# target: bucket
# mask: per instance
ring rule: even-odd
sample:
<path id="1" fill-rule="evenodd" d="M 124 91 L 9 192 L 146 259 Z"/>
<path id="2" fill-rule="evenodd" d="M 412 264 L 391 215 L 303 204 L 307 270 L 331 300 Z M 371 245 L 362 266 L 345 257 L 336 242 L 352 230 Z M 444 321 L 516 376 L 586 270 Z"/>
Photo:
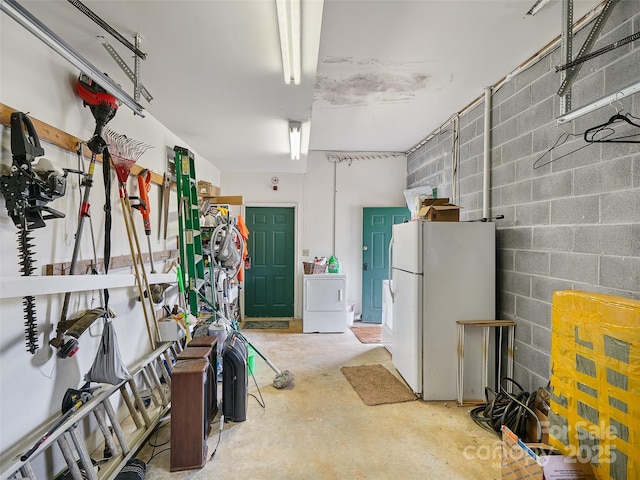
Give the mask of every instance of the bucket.
<path id="1" fill-rule="evenodd" d="M 255 351 L 249 344 L 247 354 L 247 364 L 248 368 L 247 371 L 249 376 L 253 374 L 254 370 L 255 352 Z"/>
<path id="2" fill-rule="evenodd" d="M 227 336 L 227 332 L 224 326 L 218 325 L 209 325 L 208 332 L 209 336 L 215 336 L 217 339 L 217 360 L 216 372 L 219 376 L 222 371 L 222 355 L 224 343 Z"/>
<path id="3" fill-rule="evenodd" d="M 209 325 L 208 332 L 209 336 L 215 336 L 217 339 L 217 348 L 219 352 L 221 351 L 225 341 L 227 334 L 225 327 L 221 325 Z"/>
<path id="4" fill-rule="evenodd" d="M 140 393 L 140 397 L 142 398 L 144 406 L 147 408 L 150 406 L 151 402 L 151 392 L 148 390 L 142 390 L 138 393 Z"/>
<path id="5" fill-rule="evenodd" d="M 347 326 L 352 326 L 354 322 L 355 318 L 355 304 L 349 304 L 347 307 Z"/>

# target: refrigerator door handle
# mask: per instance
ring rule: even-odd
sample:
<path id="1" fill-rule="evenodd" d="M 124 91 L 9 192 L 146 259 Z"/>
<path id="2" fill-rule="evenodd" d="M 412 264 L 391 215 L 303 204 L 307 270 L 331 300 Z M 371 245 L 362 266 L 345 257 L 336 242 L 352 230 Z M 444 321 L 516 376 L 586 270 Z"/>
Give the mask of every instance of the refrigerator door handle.
<path id="1" fill-rule="evenodd" d="M 392 304 L 394 299 L 394 292 L 392 286 L 393 281 L 392 280 L 393 268 L 392 270 L 393 260 L 393 248 L 394 238 L 392 234 L 389 244 L 388 251 L 388 281 L 389 279 L 388 286 Z"/>

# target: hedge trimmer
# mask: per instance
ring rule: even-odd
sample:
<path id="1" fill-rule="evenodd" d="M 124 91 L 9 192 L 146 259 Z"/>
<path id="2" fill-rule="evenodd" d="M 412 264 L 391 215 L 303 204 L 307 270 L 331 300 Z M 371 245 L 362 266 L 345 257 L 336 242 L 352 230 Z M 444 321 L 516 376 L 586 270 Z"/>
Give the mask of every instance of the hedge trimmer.
<path id="1" fill-rule="evenodd" d="M 7 211 L 18 229 L 18 247 L 21 276 L 30 276 L 36 269 L 34 263 L 31 231 L 45 226 L 45 220 L 64 217 L 64 214 L 47 206 L 49 202 L 64 195 L 66 191 L 66 172 L 43 157 L 44 152 L 33 124 L 26 114 L 21 112 L 15 112 L 10 115 L 12 163 L 10 174 L 0 176 L 0 190 L 5 199 Z M 26 295 L 23 299 L 26 347 L 34 355 L 38 348 L 36 308 L 34 295 Z"/>

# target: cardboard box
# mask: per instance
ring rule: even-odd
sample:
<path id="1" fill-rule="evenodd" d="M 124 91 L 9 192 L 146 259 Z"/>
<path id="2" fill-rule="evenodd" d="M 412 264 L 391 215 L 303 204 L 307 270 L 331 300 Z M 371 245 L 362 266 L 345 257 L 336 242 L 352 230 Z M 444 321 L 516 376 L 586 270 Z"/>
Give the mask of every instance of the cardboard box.
<path id="1" fill-rule="evenodd" d="M 527 414 L 527 440 L 531 442 L 540 442 L 545 444 L 549 444 L 549 420 L 547 415 L 534 406 L 532 409 L 536 417 L 535 419 L 531 414 Z M 542 436 L 540 440 L 538 440 L 538 420 L 540 424 Z"/>
<path id="2" fill-rule="evenodd" d="M 502 480 L 592 480 L 596 479 L 591 463 L 587 459 L 570 456 L 552 454 L 555 449 L 545 444 L 526 444 L 505 426 L 502 426 Z"/>
<path id="3" fill-rule="evenodd" d="M 169 319 L 170 320 L 159 321 L 157 322 L 158 328 L 162 341 L 177 341 L 185 338 L 186 334 L 184 330 L 173 320 Z"/>
<path id="4" fill-rule="evenodd" d="M 423 207 L 436 206 L 451 205 L 449 198 L 429 198 L 427 199 L 423 199 L 421 205 Z"/>
<path id="5" fill-rule="evenodd" d="M 211 205 L 243 205 L 243 195 L 237 195 L 235 196 L 214 196 L 209 198 Z"/>
<path id="6" fill-rule="evenodd" d="M 220 189 L 209 182 L 203 181 L 198 181 L 198 195 L 205 197 L 213 197 L 219 195 Z"/>
<path id="7" fill-rule="evenodd" d="M 432 205 L 451 205 L 451 203 L 448 198 L 425 198 L 422 202 L 421 206 L 425 207 L 429 207 Z"/>
<path id="8" fill-rule="evenodd" d="M 455 222 L 459 221 L 459 211 L 461 207 L 451 204 L 448 198 L 439 198 L 437 199 L 426 199 L 422 201 L 422 206 L 418 212 L 418 216 L 421 220 L 432 221 L 450 221 Z"/>
<path id="9" fill-rule="evenodd" d="M 418 217 L 423 220 L 430 221 L 440 221 L 459 222 L 459 212 L 461 207 L 453 205 L 432 205 L 430 206 L 421 208 L 418 213 Z"/>

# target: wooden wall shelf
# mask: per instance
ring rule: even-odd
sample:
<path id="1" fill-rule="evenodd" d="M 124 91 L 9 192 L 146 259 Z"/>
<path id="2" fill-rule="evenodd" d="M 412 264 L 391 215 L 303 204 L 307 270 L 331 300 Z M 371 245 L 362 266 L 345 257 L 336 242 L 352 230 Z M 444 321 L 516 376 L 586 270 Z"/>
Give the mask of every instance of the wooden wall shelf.
<path id="1" fill-rule="evenodd" d="M 86 141 L 65 132 L 43 122 L 31 116 L 29 116 L 40 139 L 70 152 L 76 152 L 78 143 L 86 144 Z M 17 110 L 4 104 L 0 103 L 0 123 L 10 128 L 10 120 L 11 114 L 17 111 Z M 151 182 L 162 186 L 163 182 L 163 175 L 151 171 Z M 139 165 L 134 164 L 131 170 L 131 175 L 136 176 L 145 168 Z M 83 144 L 83 153 L 86 159 L 91 158 L 91 151 Z M 97 162 L 102 163 L 102 155 L 96 155 Z M 172 182 L 172 187 L 175 191 L 175 182 Z"/>
<path id="2" fill-rule="evenodd" d="M 131 254 L 117 256 L 111 257 L 109 264 L 109 271 L 133 266 L 133 262 Z M 64 262 L 60 263 L 48 264 L 45 267 L 45 275 L 49 276 L 54 275 L 68 275 L 71 262 Z M 153 253 L 154 263 L 158 265 L 170 260 L 178 260 L 179 256 L 179 251 L 175 249 Z M 76 275 L 89 275 L 94 264 L 93 260 L 80 260 L 76 262 Z M 104 272 L 104 259 L 99 259 L 96 270 L 100 272 Z M 142 260 L 144 264 L 149 264 L 149 254 L 142 254 Z"/>

